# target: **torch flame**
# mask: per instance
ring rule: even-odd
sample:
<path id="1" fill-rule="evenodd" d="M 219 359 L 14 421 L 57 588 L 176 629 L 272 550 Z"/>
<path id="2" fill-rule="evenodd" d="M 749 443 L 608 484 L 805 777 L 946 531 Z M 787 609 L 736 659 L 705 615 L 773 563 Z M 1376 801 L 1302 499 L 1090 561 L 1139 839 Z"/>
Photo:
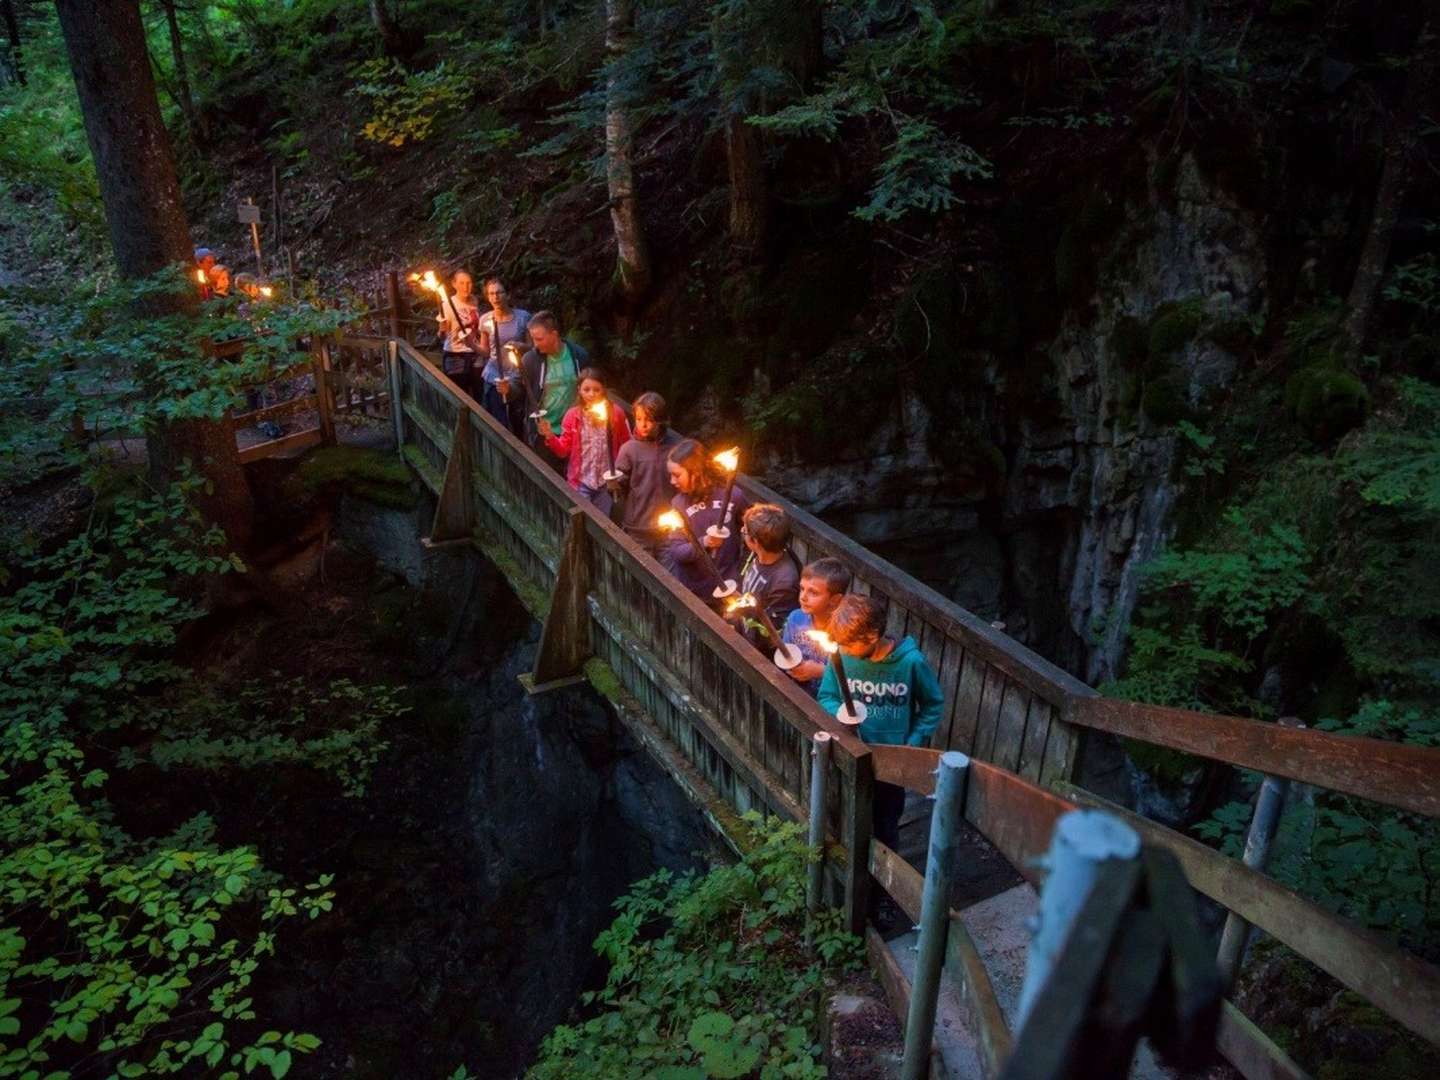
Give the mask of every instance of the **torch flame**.
<path id="1" fill-rule="evenodd" d="M 207 277 L 205 271 L 202 269 L 196 269 L 196 282 L 203 285 L 207 282 Z"/>
<path id="2" fill-rule="evenodd" d="M 268 286 L 261 286 L 259 289 L 260 294 L 267 299 L 273 297 L 273 288 Z"/>
<path id="3" fill-rule="evenodd" d="M 816 630 L 809 630 L 806 633 L 821 649 L 828 653 L 833 653 L 837 651 L 839 646 L 833 640 L 828 633 Z"/>
<path id="4" fill-rule="evenodd" d="M 749 592 L 738 596 L 728 602 L 726 609 L 727 614 L 731 613 L 742 608 L 753 606 L 755 605 L 755 596 Z"/>
<path id="5" fill-rule="evenodd" d="M 683 520 L 678 512 L 674 510 L 663 512 L 657 519 L 657 526 L 662 529 L 668 531 L 678 529 L 683 526 Z"/>
<path id="6" fill-rule="evenodd" d="M 607 403 L 603 400 L 595 402 L 589 406 L 587 411 L 598 421 L 604 423 L 608 418 L 608 410 Z"/>
<path id="7" fill-rule="evenodd" d="M 739 459 L 739 447 L 734 447 L 714 454 L 712 459 L 727 471 L 733 473 L 738 469 Z"/>

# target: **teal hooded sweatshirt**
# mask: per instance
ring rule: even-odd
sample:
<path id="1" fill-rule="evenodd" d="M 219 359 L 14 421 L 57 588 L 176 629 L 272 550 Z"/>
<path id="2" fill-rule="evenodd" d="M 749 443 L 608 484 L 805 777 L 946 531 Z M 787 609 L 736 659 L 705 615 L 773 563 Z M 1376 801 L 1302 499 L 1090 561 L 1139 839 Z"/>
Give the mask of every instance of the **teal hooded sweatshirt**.
<path id="1" fill-rule="evenodd" d="M 878 662 L 846 655 L 842 657 L 852 697 L 866 707 L 867 717 L 859 727 L 859 735 L 866 742 L 874 744 L 925 746 L 940 721 L 943 710 L 943 692 L 935 675 L 914 640 L 907 636 L 901 640 L 890 654 Z M 818 703 L 833 715 L 842 704 L 843 698 L 833 665 L 827 665 L 818 694 Z"/>

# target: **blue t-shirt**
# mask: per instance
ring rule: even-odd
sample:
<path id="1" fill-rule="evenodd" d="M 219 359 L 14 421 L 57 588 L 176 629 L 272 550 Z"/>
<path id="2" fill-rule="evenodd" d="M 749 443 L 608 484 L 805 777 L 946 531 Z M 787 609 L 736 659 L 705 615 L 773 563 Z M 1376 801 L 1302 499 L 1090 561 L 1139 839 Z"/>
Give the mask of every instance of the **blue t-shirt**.
<path id="1" fill-rule="evenodd" d="M 830 656 L 812 639 L 808 636 L 808 631 L 814 628 L 813 618 L 798 607 L 788 616 L 782 629 L 782 639 L 785 643 L 796 645 L 805 661 L 812 661 L 827 664 Z M 818 695 L 821 679 L 817 679 L 797 683 L 813 697 Z"/>

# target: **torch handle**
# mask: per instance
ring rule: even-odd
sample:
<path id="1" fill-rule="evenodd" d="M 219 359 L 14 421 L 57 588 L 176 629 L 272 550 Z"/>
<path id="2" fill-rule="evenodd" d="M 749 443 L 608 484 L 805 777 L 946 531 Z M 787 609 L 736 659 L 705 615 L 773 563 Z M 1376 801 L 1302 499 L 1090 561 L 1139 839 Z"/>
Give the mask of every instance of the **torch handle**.
<path id="1" fill-rule="evenodd" d="M 686 514 L 682 511 L 680 515 L 683 527 L 697 553 L 715 579 L 717 584 L 723 586 L 725 582 L 708 550 L 704 546 L 695 532 Z"/>
<path id="2" fill-rule="evenodd" d="M 755 603 L 757 615 L 774 649 L 783 649 L 783 641 L 761 599 L 757 598 Z"/>
<path id="3" fill-rule="evenodd" d="M 830 656 L 842 694 L 846 711 L 851 717 L 858 716 L 848 683 L 840 653 L 838 647 Z"/>
<path id="4" fill-rule="evenodd" d="M 718 527 L 724 530 L 729 515 L 734 486 L 738 472 L 738 468 L 731 471 L 725 489 L 720 517 L 718 521 Z"/>

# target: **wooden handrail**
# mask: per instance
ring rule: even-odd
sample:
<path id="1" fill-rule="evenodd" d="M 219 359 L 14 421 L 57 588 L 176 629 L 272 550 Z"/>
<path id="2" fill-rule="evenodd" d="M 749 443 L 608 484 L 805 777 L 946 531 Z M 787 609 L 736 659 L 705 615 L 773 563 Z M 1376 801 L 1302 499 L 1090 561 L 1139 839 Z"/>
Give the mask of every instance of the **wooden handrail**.
<path id="1" fill-rule="evenodd" d="M 1440 816 L 1440 749 L 1292 727 L 1260 721 L 1097 697 L 1072 699 L 1066 703 L 1065 719 L 1080 726 L 1133 738 L 1272 775 L 1276 775 L 1433 817 Z"/>
<path id="2" fill-rule="evenodd" d="M 1282 942 L 1427 1040 L 1440 1045 L 1440 971 L 1368 930 L 1331 913 L 1261 873 L 1186 836 L 1137 815 L 1073 785 L 1062 785 L 1067 796 L 1077 804 L 1101 808 L 1120 817 L 1138 831 L 1145 842 L 1162 846 L 1174 853 L 1193 887 Z"/>
<path id="3" fill-rule="evenodd" d="M 1094 696 L 1095 691 L 1073 676 L 909 574 L 891 564 L 757 480 L 743 474 L 737 486 L 758 500 L 782 505 L 792 522 L 793 531 L 803 537 L 813 536 L 860 577 L 883 584 L 885 596 L 899 601 L 948 633 L 962 640 L 967 647 L 1033 691 L 1057 702 L 1067 696 Z"/>

